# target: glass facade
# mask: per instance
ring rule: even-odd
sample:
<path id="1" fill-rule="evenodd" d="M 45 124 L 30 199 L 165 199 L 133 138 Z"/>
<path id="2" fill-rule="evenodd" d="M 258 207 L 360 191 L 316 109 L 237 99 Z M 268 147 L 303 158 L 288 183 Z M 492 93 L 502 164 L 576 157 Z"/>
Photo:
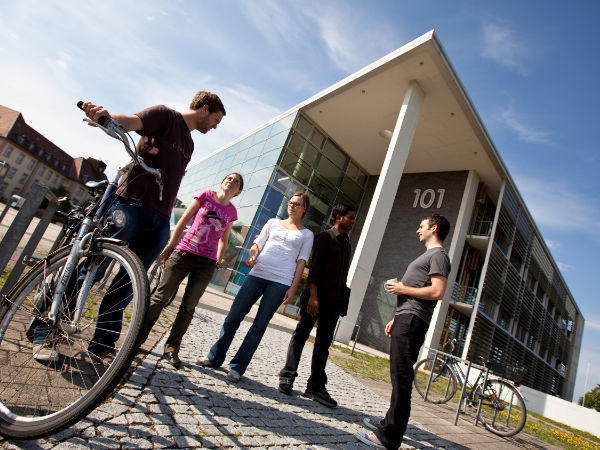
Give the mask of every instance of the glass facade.
<path id="1" fill-rule="evenodd" d="M 189 168 L 182 182 L 178 197 L 187 205 L 198 192 L 208 189 L 218 191 L 222 179 L 231 172 L 238 172 L 243 175 L 245 183 L 244 190 L 233 202 L 238 212 L 238 220 L 234 224 L 225 258 L 228 269 L 219 270 L 213 278 L 211 285 L 235 295 L 249 270 L 243 263 L 247 258 L 248 250 L 264 225 L 270 218 L 287 218 L 287 201 L 295 191 L 308 192 L 311 204 L 304 225 L 316 234 L 330 225 L 329 218 L 334 203 L 353 204 L 357 209 L 362 199 L 368 176 L 340 147 L 316 126 L 299 112 L 295 112 L 270 124 Z"/>

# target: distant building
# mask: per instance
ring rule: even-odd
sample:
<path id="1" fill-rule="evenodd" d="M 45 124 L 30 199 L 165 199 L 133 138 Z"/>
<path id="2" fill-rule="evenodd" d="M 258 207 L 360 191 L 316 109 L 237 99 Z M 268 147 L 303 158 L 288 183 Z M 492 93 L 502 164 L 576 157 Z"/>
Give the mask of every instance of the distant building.
<path id="1" fill-rule="evenodd" d="M 76 204 L 83 203 L 89 196 L 84 184 L 88 181 L 97 181 L 106 179 L 104 172 L 107 166 L 104 162 L 91 158 L 73 158 L 27 124 L 21 113 L 0 105 L 0 160 L 8 163 L 10 167 L 0 186 L 0 199 L 5 201 L 15 194 L 25 197 L 29 192 L 34 183 L 52 188 L 63 186 L 68 190 L 71 203 Z"/>
<path id="2" fill-rule="evenodd" d="M 396 299 L 384 292 L 384 281 L 402 274 L 411 260 L 424 251 L 415 234 L 418 223 L 426 216 L 437 212 L 448 217 L 453 227 L 444 244 L 453 263 L 446 295 L 436 307 L 425 345 L 437 349 L 453 337 L 459 340 L 458 355 L 478 363 L 480 356 L 527 367 L 526 386 L 567 399 L 572 399 L 584 325 L 583 317 L 507 169 L 435 34 L 431 31 L 309 99 L 189 168 L 178 195 L 187 204 L 200 189 L 217 189 L 225 174 L 235 171 L 244 174 L 245 191 L 234 201 L 239 215 L 226 256 L 234 271 L 219 270 L 212 283 L 230 293 L 236 293 L 249 269 L 241 264 L 259 231 L 270 217 L 285 218 L 287 201 L 293 191 L 308 191 L 311 203 L 306 225 L 315 233 L 329 226 L 332 206 L 340 201 L 358 206 L 358 221 L 351 235 L 354 253 L 347 282 L 352 289 L 348 316 L 341 320 L 335 339 L 346 343 L 356 335 L 359 342 L 388 352 L 389 341 L 384 335 L 384 327 L 393 315 Z"/>

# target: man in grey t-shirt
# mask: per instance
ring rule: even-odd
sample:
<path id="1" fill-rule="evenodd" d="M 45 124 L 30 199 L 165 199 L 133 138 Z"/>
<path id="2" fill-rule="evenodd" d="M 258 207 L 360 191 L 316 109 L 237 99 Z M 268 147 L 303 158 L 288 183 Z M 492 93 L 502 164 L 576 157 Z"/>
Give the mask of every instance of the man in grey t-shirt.
<path id="1" fill-rule="evenodd" d="M 367 433 L 358 432 L 355 436 L 361 441 L 376 448 L 396 449 L 400 447 L 410 414 L 412 385 L 414 374 L 413 368 L 424 340 L 436 302 L 442 298 L 446 288 L 448 275 L 450 271 L 450 261 L 442 244 L 449 231 L 449 222 L 445 217 L 435 214 L 422 220 L 417 231 L 420 241 L 426 246 L 426 252 L 410 263 L 401 281 L 396 283 L 386 283 L 387 292 L 397 296 L 397 305 L 394 317 L 385 327 L 385 334 L 391 338 L 390 357 L 390 373 L 392 385 L 392 394 L 389 408 L 384 418 L 376 425 L 365 419 L 365 425 L 374 431 Z"/>

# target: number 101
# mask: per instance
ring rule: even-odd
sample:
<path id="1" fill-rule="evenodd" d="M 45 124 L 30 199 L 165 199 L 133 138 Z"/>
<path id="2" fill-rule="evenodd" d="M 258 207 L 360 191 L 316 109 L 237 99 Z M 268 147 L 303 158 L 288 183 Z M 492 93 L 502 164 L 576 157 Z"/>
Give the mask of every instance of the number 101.
<path id="1" fill-rule="evenodd" d="M 436 201 L 436 191 L 433 189 L 428 189 L 424 190 L 418 189 L 414 189 L 415 197 L 412 207 L 416 208 L 418 204 L 422 208 L 428 208 L 432 206 Z M 440 208 L 442 207 L 445 191 L 445 189 L 437 189 L 437 202 L 436 207 Z"/>

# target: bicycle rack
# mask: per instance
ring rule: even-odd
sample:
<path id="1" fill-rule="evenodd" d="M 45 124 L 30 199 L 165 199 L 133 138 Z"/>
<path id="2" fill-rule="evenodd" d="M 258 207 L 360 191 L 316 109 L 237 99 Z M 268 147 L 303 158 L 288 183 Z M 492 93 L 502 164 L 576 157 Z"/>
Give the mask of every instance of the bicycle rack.
<path id="1" fill-rule="evenodd" d="M 464 401 L 467 397 L 466 390 L 472 366 L 475 366 L 477 370 L 485 371 L 483 379 L 483 387 L 487 382 L 489 372 L 489 368 L 488 368 L 474 364 L 472 362 L 441 351 L 433 348 L 429 348 L 430 354 L 433 353 L 433 366 L 430 372 L 424 396 L 424 401 L 426 402 L 437 362 L 439 354 L 453 358 L 457 361 L 467 365 L 464 382 L 460 381 L 462 385 L 460 392 L 460 396 L 457 407 L 454 421 L 454 425 L 457 426 L 460 413 Z M 477 413 L 475 416 L 475 426 L 477 426 L 479 422 L 479 415 L 481 406 L 481 402 L 479 402 L 477 408 Z"/>

